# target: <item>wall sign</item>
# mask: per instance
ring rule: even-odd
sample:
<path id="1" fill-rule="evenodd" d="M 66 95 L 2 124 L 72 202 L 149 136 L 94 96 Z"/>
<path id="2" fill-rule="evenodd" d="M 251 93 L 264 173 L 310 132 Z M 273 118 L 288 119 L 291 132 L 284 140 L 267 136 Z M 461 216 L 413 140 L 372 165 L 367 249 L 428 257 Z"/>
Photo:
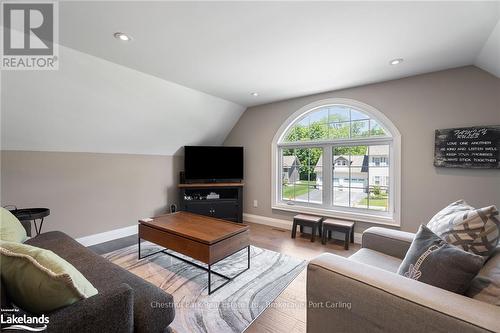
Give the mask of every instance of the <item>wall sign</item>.
<path id="1" fill-rule="evenodd" d="M 470 127 L 464 128 L 442 129 L 435 131 L 435 150 L 434 165 L 437 167 L 462 168 L 491 169 L 500 169 L 500 125 L 498 126 Z"/>

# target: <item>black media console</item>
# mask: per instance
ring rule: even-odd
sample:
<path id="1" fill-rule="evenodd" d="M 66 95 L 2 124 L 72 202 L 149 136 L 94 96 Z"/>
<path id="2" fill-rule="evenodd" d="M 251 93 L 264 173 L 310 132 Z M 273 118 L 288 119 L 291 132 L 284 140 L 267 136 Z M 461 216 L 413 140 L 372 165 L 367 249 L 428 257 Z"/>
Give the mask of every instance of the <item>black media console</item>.
<path id="1" fill-rule="evenodd" d="M 244 183 L 190 183 L 188 184 L 179 184 L 179 190 L 180 196 L 179 201 L 181 210 L 203 215 L 241 223 L 243 220 L 243 189 Z"/>

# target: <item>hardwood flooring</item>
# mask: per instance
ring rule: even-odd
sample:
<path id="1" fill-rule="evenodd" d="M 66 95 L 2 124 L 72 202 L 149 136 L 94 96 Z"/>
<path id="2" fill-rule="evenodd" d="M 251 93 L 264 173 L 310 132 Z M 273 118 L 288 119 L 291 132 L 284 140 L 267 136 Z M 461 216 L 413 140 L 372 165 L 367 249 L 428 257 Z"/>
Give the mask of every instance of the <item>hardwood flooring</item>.
<path id="1" fill-rule="evenodd" d="M 282 293 L 247 329 L 245 333 L 260 333 L 264 332 L 281 333 L 293 333 L 306 332 L 306 271 L 304 269 Z M 250 243 L 255 246 L 282 253 L 294 257 L 309 260 L 322 253 L 327 252 L 347 257 L 359 250 L 360 246 L 356 244 L 350 244 L 349 250 L 344 250 L 343 240 L 331 240 L 323 246 L 317 236 L 315 243 L 310 243 L 310 235 L 297 233 L 297 238 L 291 240 L 290 231 L 253 223 L 247 223 L 250 227 Z M 99 254 L 110 252 L 137 243 L 137 234 L 123 238 L 89 247 Z"/>
<path id="2" fill-rule="evenodd" d="M 295 333 L 306 332 L 306 271 L 304 269 L 282 293 L 249 327 L 245 332 L 248 333 L 260 333 L 264 332 L 281 333 Z M 357 244 L 350 244 L 349 250 L 344 250 L 343 241 L 339 240 L 332 240 L 323 245 L 317 236 L 315 243 L 311 243 L 309 234 L 302 235 L 297 232 L 297 238 L 291 239 L 289 230 L 284 230 L 258 224 L 247 223 L 250 227 L 250 241 L 252 245 L 278 252 L 306 260 L 309 260 L 324 252 L 328 252 L 347 257 L 359 250 L 360 246 Z"/>

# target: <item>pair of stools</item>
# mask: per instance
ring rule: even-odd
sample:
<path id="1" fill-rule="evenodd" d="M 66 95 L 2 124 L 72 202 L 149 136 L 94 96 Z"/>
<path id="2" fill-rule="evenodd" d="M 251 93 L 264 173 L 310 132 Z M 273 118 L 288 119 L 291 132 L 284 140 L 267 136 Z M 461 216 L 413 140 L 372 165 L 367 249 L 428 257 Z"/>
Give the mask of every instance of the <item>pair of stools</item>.
<path id="1" fill-rule="evenodd" d="M 312 228 L 311 235 L 311 242 L 314 242 L 317 230 L 321 238 L 323 244 L 325 244 L 327 239 L 331 239 L 332 231 L 344 233 L 344 247 L 347 251 L 349 248 L 349 242 L 354 243 L 354 222 L 329 218 L 325 218 L 311 215 L 299 214 L 294 217 L 291 238 L 296 238 L 296 229 L 298 225 L 300 227 L 300 231 L 302 234 L 304 226 Z"/>

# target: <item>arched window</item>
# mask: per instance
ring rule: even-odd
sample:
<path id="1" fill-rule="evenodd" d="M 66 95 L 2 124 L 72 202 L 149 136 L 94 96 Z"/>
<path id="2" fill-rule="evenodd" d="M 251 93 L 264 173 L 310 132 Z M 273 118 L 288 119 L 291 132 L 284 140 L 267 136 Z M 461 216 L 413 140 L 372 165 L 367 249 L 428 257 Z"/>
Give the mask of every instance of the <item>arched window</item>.
<path id="1" fill-rule="evenodd" d="M 369 222 L 399 225 L 400 190 L 400 134 L 396 127 L 380 112 L 371 106 L 353 100 L 343 99 L 329 99 L 310 104 L 297 111 L 281 126 L 273 141 L 273 181 L 272 208 L 277 209 L 310 213 Z"/>

